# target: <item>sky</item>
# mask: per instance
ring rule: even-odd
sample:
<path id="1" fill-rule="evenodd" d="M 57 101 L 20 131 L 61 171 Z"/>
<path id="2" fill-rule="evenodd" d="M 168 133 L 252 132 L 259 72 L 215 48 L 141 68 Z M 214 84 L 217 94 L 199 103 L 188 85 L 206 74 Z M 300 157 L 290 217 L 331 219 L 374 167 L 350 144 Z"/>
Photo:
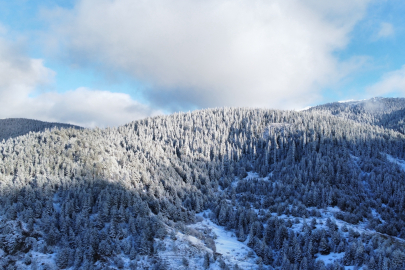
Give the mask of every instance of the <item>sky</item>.
<path id="1" fill-rule="evenodd" d="M 282 109 L 298 109 L 334 101 L 367 99 L 375 96 L 390 97 L 405 97 L 405 2 L 401 0 L 351 0 L 329 1 L 307 0 L 122 0 L 0 0 L 0 119 L 18 117 L 75 124 L 85 127 L 111 127 L 152 116 L 213 107 L 252 107 Z"/>

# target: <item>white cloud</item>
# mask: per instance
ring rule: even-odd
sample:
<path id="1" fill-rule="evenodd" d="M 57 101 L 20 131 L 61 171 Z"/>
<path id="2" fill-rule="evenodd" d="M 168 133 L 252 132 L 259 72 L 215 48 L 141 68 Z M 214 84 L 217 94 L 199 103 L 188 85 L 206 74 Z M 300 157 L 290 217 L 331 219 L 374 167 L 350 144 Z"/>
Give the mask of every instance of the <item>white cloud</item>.
<path id="1" fill-rule="evenodd" d="M 349 41 L 348 34 L 365 11 L 368 0 L 319 1 L 279 0 L 242 0 L 238 1 L 220 0 L 193 1 L 185 0 L 122 0 L 118 1 L 102 0 L 79 0 L 73 10 L 56 10 L 57 20 L 51 10 L 47 13 L 54 27 L 49 36 L 50 44 L 60 44 L 59 54 L 63 53 L 75 64 L 102 64 L 105 72 L 125 72 L 151 86 L 145 94 L 157 106 L 226 106 L 301 107 L 318 99 L 321 87 L 335 82 L 345 75 L 344 69 L 333 54 L 336 50 L 343 49 Z"/>
<path id="2" fill-rule="evenodd" d="M 380 28 L 377 34 L 377 38 L 386 38 L 394 35 L 394 29 L 392 24 L 384 22 L 383 21 L 380 25 Z"/>
<path id="3" fill-rule="evenodd" d="M 401 69 L 389 72 L 383 75 L 382 79 L 380 81 L 373 85 L 367 88 L 368 93 L 373 96 L 380 95 L 388 94 L 392 93 L 405 95 L 405 64 Z"/>
<path id="4" fill-rule="evenodd" d="M 18 44 L 9 42 L 0 36 L 0 102 L 2 106 L 0 106 L 0 111 L 6 111 L 6 108 L 10 109 L 10 106 L 19 105 L 28 95 L 34 91 L 37 86 L 49 83 L 52 79 L 54 74 L 52 70 L 45 68 L 41 59 L 32 59 L 26 56 L 25 55 Z"/>
<path id="5" fill-rule="evenodd" d="M 32 59 L 25 55 L 21 49 L 18 49 L 18 44 L 8 42 L 8 41 L 0 37 L 0 118 L 4 118 L 19 117 L 76 124 L 81 126 L 90 127 L 98 126 L 102 127 L 107 126 L 115 126 L 158 113 L 150 108 L 135 101 L 127 94 L 108 92 L 81 88 L 64 93 L 50 92 L 46 92 L 38 93 L 37 88 L 51 83 L 55 74 L 53 71 L 45 67 L 42 60 L 38 59 Z"/>
<path id="6" fill-rule="evenodd" d="M 55 92 L 46 93 L 34 98 L 26 99 L 26 106 L 29 111 L 25 113 L 26 116 L 30 112 L 34 113 L 38 118 L 50 121 L 55 121 L 75 124 L 86 127 L 96 127 L 116 126 L 140 119 L 160 113 L 132 99 L 128 94 L 118 93 L 114 93 L 107 91 L 93 90 L 85 88 L 79 88 L 77 89 L 60 94 Z"/>

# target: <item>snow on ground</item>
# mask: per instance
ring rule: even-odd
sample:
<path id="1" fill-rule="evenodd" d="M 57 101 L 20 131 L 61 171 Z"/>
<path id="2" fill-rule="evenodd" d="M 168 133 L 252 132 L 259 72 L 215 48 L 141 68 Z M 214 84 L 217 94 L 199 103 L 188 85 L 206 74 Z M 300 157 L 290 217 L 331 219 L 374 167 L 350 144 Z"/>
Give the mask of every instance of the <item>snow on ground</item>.
<path id="1" fill-rule="evenodd" d="M 196 226 L 208 226 L 218 235 L 218 239 L 215 241 L 217 246 L 217 252 L 224 254 L 224 257 L 230 262 L 239 262 L 247 258 L 247 252 L 251 249 L 245 245 L 245 243 L 238 242 L 235 236 L 233 236 L 231 232 L 226 231 L 220 226 L 217 225 L 206 219 Z M 309 217 L 305 219 L 306 224 L 310 224 L 312 219 L 316 219 L 316 229 L 327 228 L 326 224 L 328 218 L 337 225 L 341 232 L 343 237 L 349 238 L 349 231 L 343 232 L 341 228 L 345 226 L 348 230 L 352 230 L 360 234 L 364 233 L 370 235 L 375 234 L 384 235 L 403 243 L 405 240 L 395 237 L 389 236 L 368 228 L 368 221 L 366 220 L 357 224 L 352 224 L 335 218 L 335 214 L 342 211 L 339 207 L 335 206 L 336 207 L 328 207 L 324 209 L 316 209 L 321 214 L 318 217 Z M 279 216 L 275 213 L 266 213 L 285 220 L 289 219 L 293 222 L 292 229 L 293 231 L 300 232 L 304 223 L 304 218 L 302 218 L 284 214 Z M 340 260 L 344 255 L 343 251 L 342 253 L 331 253 L 328 255 L 317 254 L 317 260 L 321 260 L 328 264 L 336 260 Z M 389 161 L 397 163 L 405 172 L 405 161 L 391 156 L 387 155 Z M 247 180 L 256 178 L 260 180 L 269 180 L 269 177 L 264 178 L 260 177 L 258 173 L 254 172 L 248 172 L 245 178 Z M 249 262 L 248 260 L 245 264 L 238 263 L 244 270 L 248 264 L 255 265 L 252 257 Z M 372 208 L 372 215 L 384 222 L 379 214 Z M 360 159 L 352 155 L 351 156 L 356 166 Z M 345 266 L 345 270 L 354 270 L 354 266 Z M 310 211 L 315 208 L 309 206 L 306 210 Z M 237 180 L 233 184 L 237 185 Z M 255 209 L 253 210 L 257 211 L 260 209 Z M 355 268 L 360 270 L 363 268 Z M 225 256 L 229 254 L 228 258 Z"/>
<path id="2" fill-rule="evenodd" d="M 261 178 L 257 172 L 255 172 L 249 171 L 251 172 L 247 172 L 247 176 L 244 178 L 242 178 L 248 180 L 259 179 L 265 181 L 269 181 L 269 177 L 273 174 L 272 173 L 268 174 L 270 175 L 263 178 Z M 239 177 L 235 177 L 234 180 L 231 185 L 235 188 L 237 187 L 239 181 L 240 181 Z M 218 189 L 222 190 L 219 186 Z"/>
<path id="3" fill-rule="evenodd" d="M 16 263 L 23 269 L 58 269 L 58 268 L 55 263 L 55 261 L 56 253 L 50 254 L 46 254 L 38 252 L 31 252 L 32 257 L 31 258 L 32 262 L 30 266 L 28 266 L 20 262 Z"/>
<path id="4" fill-rule="evenodd" d="M 383 223 L 385 223 L 385 220 L 382 219 L 380 214 L 374 209 L 372 209 L 372 213 L 373 217 L 378 219 Z"/>
<path id="5" fill-rule="evenodd" d="M 59 199 L 56 193 L 55 194 L 53 197 L 53 205 L 54 209 L 58 212 L 56 213 L 60 213 L 61 209 L 59 201 Z"/>
<path id="6" fill-rule="evenodd" d="M 248 180 L 250 179 L 259 178 L 259 174 L 255 172 L 247 172 L 248 176 L 244 178 Z"/>
<path id="7" fill-rule="evenodd" d="M 357 268 L 354 266 L 344 266 L 344 269 L 347 270 L 355 270 L 355 269 L 359 270 L 363 270 L 363 267 L 357 267 Z"/>
<path id="8" fill-rule="evenodd" d="M 235 177 L 231 184 L 232 187 L 235 188 L 237 187 L 239 180 L 239 178 L 237 177 Z"/>
<path id="9" fill-rule="evenodd" d="M 257 257 L 251 249 L 247 246 L 245 242 L 239 242 L 233 232 L 226 231 L 224 227 L 215 224 L 206 217 L 210 215 L 210 211 L 206 211 L 196 215 L 200 221 L 186 227 L 190 230 L 187 234 L 180 231 L 173 232 L 170 237 L 167 237 L 163 240 L 157 240 L 159 246 L 157 254 L 162 259 L 168 264 L 169 269 L 183 270 L 194 269 L 198 270 L 203 269 L 204 257 L 207 253 L 211 256 L 209 270 L 220 270 L 219 262 L 221 258 L 231 269 L 236 264 L 242 269 L 257 269 L 258 265 L 256 263 Z M 204 243 L 204 237 L 190 235 L 190 231 L 198 232 L 205 236 L 214 239 L 216 250 L 216 255 L 213 250 Z M 183 258 L 187 258 L 187 265 L 184 264 Z M 213 259 L 215 254 L 216 261 Z"/>
<path id="10" fill-rule="evenodd" d="M 209 252 L 212 256 L 212 250 L 208 249 L 204 244 L 203 241 L 193 236 L 184 234 L 180 232 L 177 232 L 174 239 L 168 237 L 163 241 L 159 242 L 165 247 L 163 249 L 159 248 L 158 253 L 157 251 L 159 257 L 169 265 L 169 269 L 176 269 L 180 270 L 191 269 L 203 269 L 202 264 L 203 266 L 204 255 Z M 187 258 L 188 265 L 184 264 L 183 258 Z"/>
<path id="11" fill-rule="evenodd" d="M 386 154 L 388 161 L 389 161 L 393 163 L 395 163 L 399 165 L 401 169 L 405 171 L 405 161 L 397 158 L 395 158 L 388 154 Z"/>
<path id="12" fill-rule="evenodd" d="M 326 265 L 334 262 L 334 261 L 342 259 L 345 253 L 344 252 L 340 253 L 336 253 L 332 252 L 330 254 L 326 255 L 322 255 L 319 253 L 315 254 L 316 258 L 316 261 L 322 260 L 325 264 Z"/>
<path id="13" fill-rule="evenodd" d="M 203 231 L 206 230 L 211 230 L 216 236 L 215 242 L 216 248 L 216 253 L 222 254 L 222 258 L 229 266 L 237 264 L 241 269 L 257 269 L 256 259 L 258 258 L 253 251 L 253 250 L 248 247 L 245 242 L 239 242 L 233 232 L 224 230 L 224 227 L 215 224 L 211 221 L 203 216 L 202 212 L 201 214 L 196 215 L 203 218 L 203 221 L 197 223 L 189 226 L 195 229 Z M 249 255 L 249 250 L 250 252 L 251 255 Z"/>
<path id="14" fill-rule="evenodd" d="M 350 157 L 353 159 L 354 163 L 358 166 L 356 167 L 359 167 L 358 163 L 360 160 L 360 158 L 355 156 L 351 154 L 350 153 Z"/>

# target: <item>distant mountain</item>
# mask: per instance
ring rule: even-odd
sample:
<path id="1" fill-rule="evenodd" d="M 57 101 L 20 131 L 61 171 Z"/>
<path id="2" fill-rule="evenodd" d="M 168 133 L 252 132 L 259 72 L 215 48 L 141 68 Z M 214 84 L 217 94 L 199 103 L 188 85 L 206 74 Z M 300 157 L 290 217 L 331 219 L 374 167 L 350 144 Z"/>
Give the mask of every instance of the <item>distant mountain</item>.
<path id="1" fill-rule="evenodd" d="M 0 119 L 0 142 L 4 139 L 6 140 L 10 138 L 14 138 L 18 136 L 24 135 L 30 132 L 36 132 L 45 131 L 46 129 L 59 128 L 72 128 L 81 129 L 81 127 L 69 124 L 48 122 L 43 122 L 43 121 L 21 118 L 10 118 L 6 119 Z"/>
<path id="2" fill-rule="evenodd" d="M 405 132 L 405 98 L 385 98 L 378 97 L 370 99 L 358 101 L 336 102 L 312 107 L 307 111 L 321 111 L 346 119 L 350 119 L 362 123 L 366 123 L 380 126 L 398 131 L 404 134 Z"/>
<path id="3" fill-rule="evenodd" d="M 238 108 L 209 109 L 143 119 L 116 128 L 94 129 L 54 129 L 21 136 L 0 143 L 0 269 L 136 269 L 217 270 L 222 269 L 311 270 L 378 269 L 405 270 L 405 135 L 399 132 L 404 100 L 376 98 L 368 101 L 326 104 L 306 111 L 291 111 Z"/>

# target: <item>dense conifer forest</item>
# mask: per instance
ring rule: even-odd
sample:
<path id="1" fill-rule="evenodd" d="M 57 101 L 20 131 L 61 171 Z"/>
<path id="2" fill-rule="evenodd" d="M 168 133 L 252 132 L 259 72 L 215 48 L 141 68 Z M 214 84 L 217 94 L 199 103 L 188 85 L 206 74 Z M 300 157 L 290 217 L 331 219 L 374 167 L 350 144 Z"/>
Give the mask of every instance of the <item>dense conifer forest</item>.
<path id="1" fill-rule="evenodd" d="M 80 129 L 80 127 L 68 124 L 58 123 L 45 122 L 36 120 L 20 118 L 8 118 L 6 119 L 0 119 L 0 141 L 9 139 L 10 138 L 14 138 L 19 136 L 24 135 L 30 132 L 36 132 L 45 131 L 46 129 L 59 128 L 76 128 Z"/>
<path id="2" fill-rule="evenodd" d="M 232 108 L 210 109 L 138 120 L 117 128 L 96 129 L 61 128 L 28 133 L 0 142 L 0 269 L 279 269 L 288 270 L 393 269 L 405 269 L 405 137 L 404 133 L 405 99 L 376 98 L 366 101 L 328 104 L 300 112 L 263 109 Z M 17 128 L 9 134 L 19 134 Z"/>
<path id="3" fill-rule="evenodd" d="M 405 132 L 405 103 L 403 102 L 403 98 L 373 98 L 368 100 L 360 101 L 338 102 L 318 106 L 308 109 L 311 111 L 322 111 L 340 117 L 357 121 L 357 122 L 373 124 L 379 126 L 396 130 L 404 134 Z"/>

